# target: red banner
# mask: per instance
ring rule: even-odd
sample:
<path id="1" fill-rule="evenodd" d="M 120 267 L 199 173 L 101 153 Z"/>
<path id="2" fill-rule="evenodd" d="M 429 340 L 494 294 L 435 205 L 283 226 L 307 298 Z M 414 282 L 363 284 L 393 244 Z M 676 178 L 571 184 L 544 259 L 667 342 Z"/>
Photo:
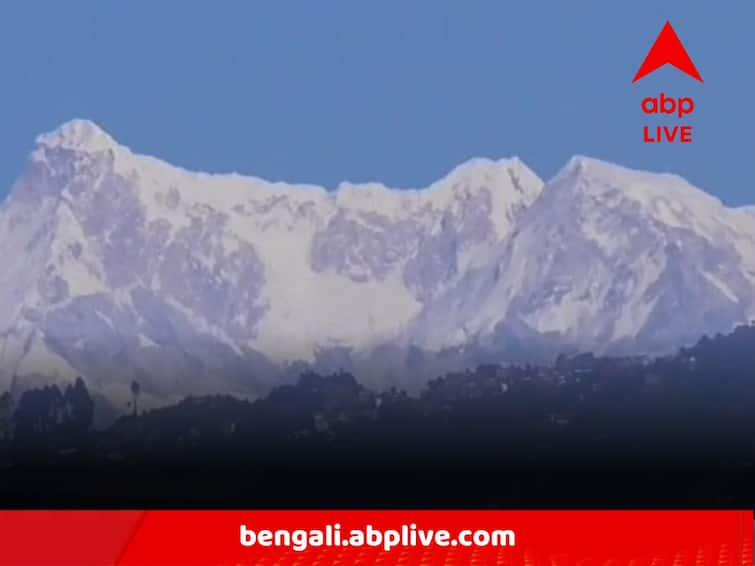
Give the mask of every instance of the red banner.
<path id="1" fill-rule="evenodd" d="M 510 566 L 622 566 L 752 566 L 754 517 L 751 512 L 727 511 L 611 511 L 458 511 L 128 511 L 0 511 L 0 564 L 7 565 L 172 565 L 265 564 L 269 565 L 342 564 L 498 564 Z"/>

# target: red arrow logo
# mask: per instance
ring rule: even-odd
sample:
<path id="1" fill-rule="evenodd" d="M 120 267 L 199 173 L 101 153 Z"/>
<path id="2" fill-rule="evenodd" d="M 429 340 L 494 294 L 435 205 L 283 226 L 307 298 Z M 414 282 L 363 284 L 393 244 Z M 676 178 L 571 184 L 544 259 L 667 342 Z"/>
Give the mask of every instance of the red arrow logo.
<path id="1" fill-rule="evenodd" d="M 702 78 L 671 24 L 667 21 L 654 43 L 632 81 L 633 83 L 653 72 L 666 64 L 670 64 L 699 81 L 703 82 Z"/>

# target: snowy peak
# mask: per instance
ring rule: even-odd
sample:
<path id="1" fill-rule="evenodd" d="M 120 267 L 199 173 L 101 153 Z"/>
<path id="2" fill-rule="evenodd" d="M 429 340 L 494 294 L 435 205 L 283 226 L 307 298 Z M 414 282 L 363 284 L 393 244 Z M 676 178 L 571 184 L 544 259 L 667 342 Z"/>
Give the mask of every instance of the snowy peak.
<path id="1" fill-rule="evenodd" d="M 539 353 L 547 358 L 562 351 L 625 352 L 648 354 L 666 353 L 705 334 L 731 330 L 737 324 L 748 322 L 755 312 L 755 217 L 746 209 L 729 209 L 719 201 L 675 175 L 638 171 L 583 156 L 573 157 L 517 222 L 511 238 L 485 263 L 439 297 L 416 318 L 409 340 L 414 344 L 433 349 L 456 346 L 480 347 L 491 360 L 512 356 L 524 361 Z"/>
<path id="2" fill-rule="evenodd" d="M 550 186 L 569 184 L 576 190 L 587 194 L 598 195 L 620 191 L 628 198 L 640 203 L 646 203 L 656 198 L 678 201 L 682 204 L 700 203 L 704 206 L 722 207 L 720 200 L 714 197 L 675 174 L 653 172 L 629 168 L 593 158 L 578 155 L 573 157 L 549 184 Z"/>
<path id="3" fill-rule="evenodd" d="M 486 158 L 474 158 L 469 160 L 453 169 L 445 178 L 436 184 L 445 184 L 460 189 L 483 189 L 488 188 L 493 191 L 494 198 L 508 198 L 520 199 L 529 206 L 538 197 L 542 191 L 544 183 L 537 174 L 533 171 L 518 157 L 493 160 Z"/>
<path id="4" fill-rule="evenodd" d="M 536 179 L 537 183 L 533 183 L 528 188 L 532 189 L 533 197 L 539 194 L 543 182 L 519 157 L 512 157 L 496 160 L 485 158 L 473 158 L 453 168 L 439 183 L 461 183 L 482 186 L 504 175 L 520 176 L 530 179 Z"/>
<path id="5" fill-rule="evenodd" d="M 55 130 L 38 136 L 36 141 L 37 145 L 49 148 L 60 148 L 77 151 L 90 152 L 104 151 L 118 146 L 114 139 L 94 122 L 81 119 L 75 119 L 64 124 Z"/>
<path id="6" fill-rule="evenodd" d="M 378 183 L 344 184 L 334 191 L 243 176 L 194 173 L 127 149 L 91 121 L 75 120 L 39 137 L 33 155 L 0 217 L 0 257 L 14 258 L 0 283 L 0 387 L 22 387 L 49 376 L 84 376 L 90 385 L 112 398 L 127 397 L 129 382 L 138 378 L 145 394 L 160 398 L 215 391 L 254 393 L 269 387 L 287 365 L 299 361 L 315 364 L 323 354 L 335 350 L 360 354 L 397 341 L 417 313 L 502 245 L 542 189 L 543 182 L 518 159 L 469 161 L 424 189 L 397 190 Z M 238 379 L 253 374 L 254 383 Z"/>
<path id="7" fill-rule="evenodd" d="M 722 233 L 729 232 L 731 228 L 750 230 L 744 225 L 748 222 L 737 219 L 747 215 L 726 207 L 720 200 L 688 182 L 678 175 L 631 169 L 607 162 L 576 155 L 545 187 L 546 200 L 553 201 L 553 206 L 580 210 L 587 218 L 587 222 L 596 220 L 599 215 L 597 211 L 612 210 L 655 221 L 670 228 L 691 229 L 710 240 L 722 237 Z"/>
<path id="8" fill-rule="evenodd" d="M 660 352 L 746 320 L 755 312 L 755 215 L 746 209 L 730 209 L 677 176 L 637 171 L 577 155 L 547 185 L 519 159 L 469 159 L 426 188 L 394 189 L 380 183 L 343 183 L 334 190 L 241 176 L 193 173 L 155 158 L 132 153 L 91 121 L 75 120 L 37 138 L 37 146 L 14 192 L 0 211 L 0 356 L 0 390 L 82 375 L 93 388 L 113 399 L 128 398 L 130 382 L 139 380 L 145 396 L 156 400 L 214 392 L 249 394 L 264 392 L 298 362 L 356 368 L 374 385 L 406 385 L 405 378 L 422 379 L 416 355 L 410 372 L 407 348 L 415 346 L 430 360 L 443 360 L 443 352 L 464 350 L 464 363 L 557 354 L 564 350 Z"/>

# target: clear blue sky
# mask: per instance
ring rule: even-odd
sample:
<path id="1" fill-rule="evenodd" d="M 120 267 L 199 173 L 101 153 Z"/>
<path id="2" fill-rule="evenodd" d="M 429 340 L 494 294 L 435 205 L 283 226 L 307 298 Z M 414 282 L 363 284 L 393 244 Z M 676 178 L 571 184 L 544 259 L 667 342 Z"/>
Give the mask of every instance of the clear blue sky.
<path id="1" fill-rule="evenodd" d="M 752 35 L 755 7 L 753 0 L 712 2 L 708 0 L 557 1 L 553 0 L 382 0 L 378 1 L 332 0 L 218 1 L 162 0 L 11 0 L 0 3 L 0 196 L 19 172 L 35 135 L 75 117 L 94 119 L 125 145 L 190 168 L 216 172 L 237 171 L 277 180 L 318 183 L 333 188 L 340 180 L 380 180 L 395 186 L 424 186 L 470 156 L 519 156 L 545 178 L 554 174 L 572 154 L 584 154 L 633 166 L 679 173 L 731 204 L 755 203 L 755 40 Z M 694 144 L 663 147 L 643 145 L 640 100 L 661 90 L 677 96 L 695 96 Z M 669 66 L 633 86 L 630 81 L 665 20 L 670 18 L 706 82 L 702 86 Z"/>

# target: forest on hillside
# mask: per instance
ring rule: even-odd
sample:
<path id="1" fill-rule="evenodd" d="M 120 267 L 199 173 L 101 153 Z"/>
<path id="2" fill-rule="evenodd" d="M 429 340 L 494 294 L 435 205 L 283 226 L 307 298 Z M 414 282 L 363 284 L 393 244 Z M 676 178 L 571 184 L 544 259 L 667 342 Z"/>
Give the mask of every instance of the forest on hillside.
<path id="1" fill-rule="evenodd" d="M 139 385 L 135 382 L 133 409 L 105 430 L 93 430 L 94 403 L 81 379 L 61 390 L 56 385 L 27 391 L 15 400 L 7 392 L 0 397 L 0 439 L 3 465 L 75 465 L 113 466 L 154 463 L 187 464 L 238 463 L 248 465 L 292 462 L 318 464 L 344 459 L 353 462 L 363 458 L 390 464 L 434 461 L 452 463 L 462 458 L 516 465 L 536 461 L 581 464 L 588 461 L 701 461 L 708 458 L 737 465 L 751 465 L 755 454 L 755 327 L 747 326 L 729 335 L 703 339 L 695 346 L 668 358 L 601 358 L 588 354 L 559 358 L 553 367 L 488 365 L 436 378 L 415 398 L 395 389 L 376 393 L 360 385 L 356 377 L 346 373 L 323 376 L 305 372 L 296 384 L 277 387 L 267 397 L 252 402 L 225 396 L 188 398 L 173 406 L 145 412 L 138 412 Z"/>
<path id="2" fill-rule="evenodd" d="M 441 473 L 504 470 L 544 474 L 546 484 L 558 474 L 600 470 L 652 472 L 658 471 L 725 470 L 749 475 L 755 461 L 755 326 L 744 326 L 727 335 L 703 339 L 696 345 L 664 358 L 604 358 L 586 354 L 559 357 L 554 366 L 490 365 L 433 379 L 417 397 L 395 389 L 378 392 L 363 387 L 355 376 L 345 373 L 324 376 L 305 372 L 296 384 L 279 386 L 263 399 L 248 401 L 225 396 L 188 398 L 175 405 L 145 412 L 138 411 L 139 385 L 134 383 L 132 410 L 103 431 L 93 429 L 94 403 L 82 379 L 62 389 L 54 385 L 25 392 L 16 400 L 7 393 L 0 397 L 0 470 L 7 472 L 65 471 L 147 475 L 167 470 L 246 473 L 321 474 L 335 473 L 404 474 L 421 469 Z"/>

